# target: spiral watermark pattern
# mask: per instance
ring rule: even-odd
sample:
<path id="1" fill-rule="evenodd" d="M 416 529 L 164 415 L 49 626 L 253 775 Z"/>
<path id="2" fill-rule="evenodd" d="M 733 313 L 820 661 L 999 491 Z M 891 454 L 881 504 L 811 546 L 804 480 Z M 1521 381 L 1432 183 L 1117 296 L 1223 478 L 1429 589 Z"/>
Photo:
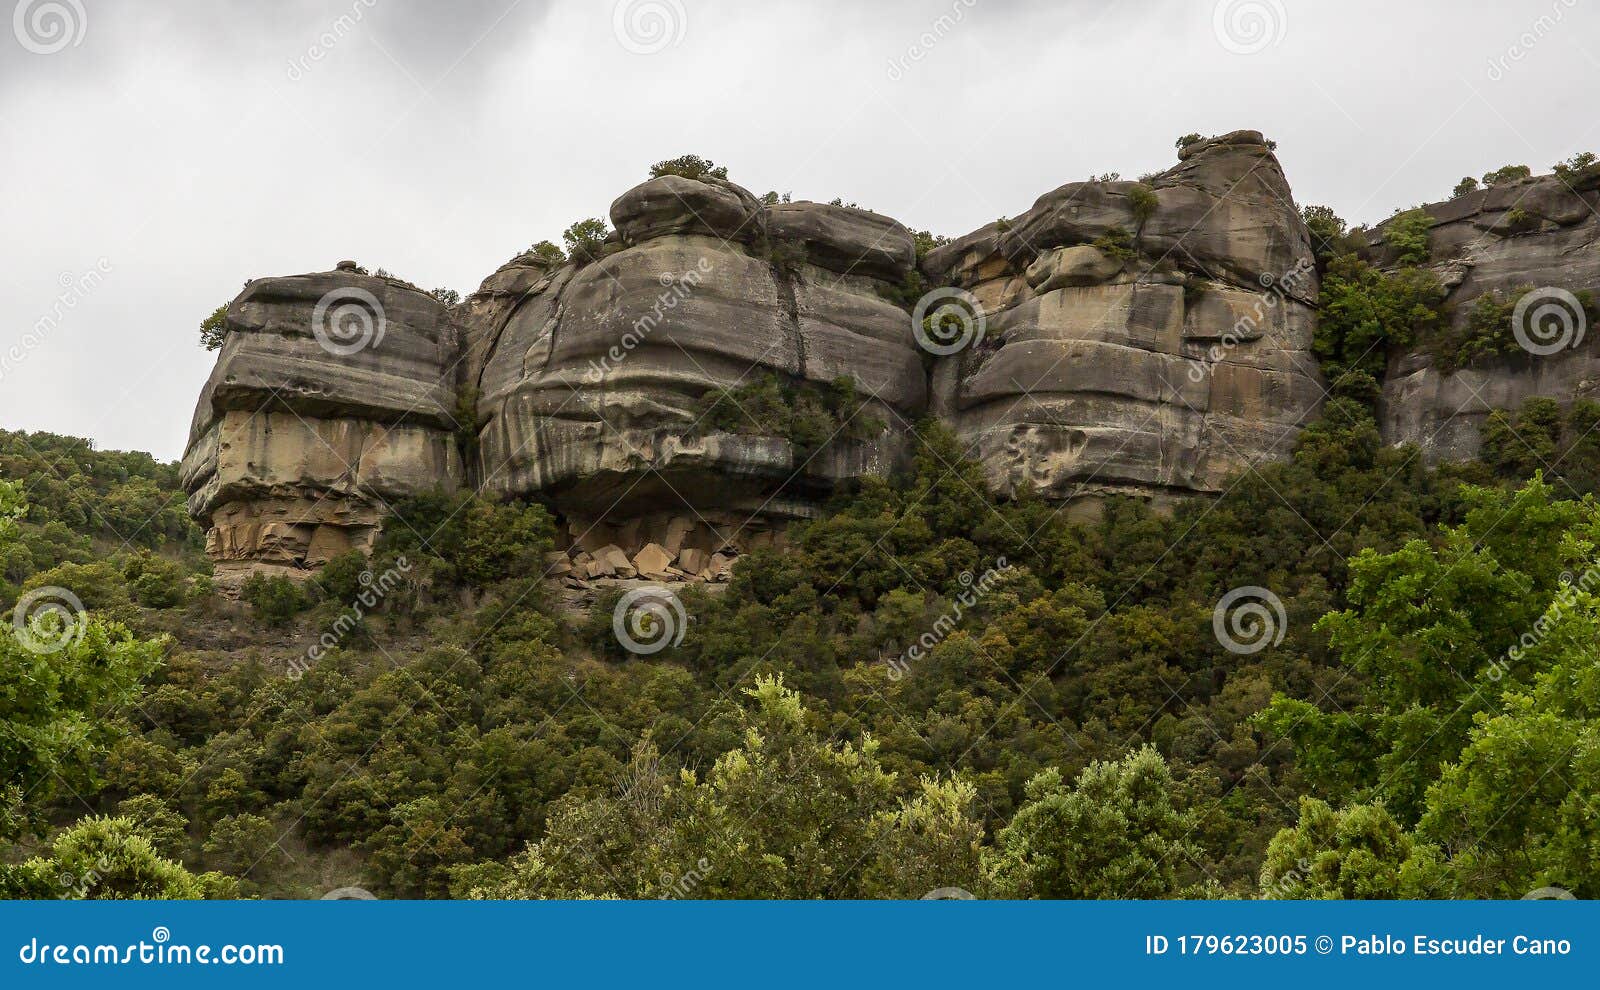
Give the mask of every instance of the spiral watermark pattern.
<path id="1" fill-rule="evenodd" d="M 1517 344 L 1534 356 L 1547 356 L 1581 345 L 1587 330 L 1587 315 L 1583 303 L 1572 292 L 1554 287 L 1543 287 L 1528 293 L 1517 302 L 1512 317 L 1512 328 Z"/>
<path id="2" fill-rule="evenodd" d="M 380 345 L 387 329 L 384 308 L 374 294 L 364 289 L 346 286 L 331 290 L 319 299 L 314 309 L 312 320 L 313 334 L 324 351 L 335 356 L 348 356 Z"/>
<path id="3" fill-rule="evenodd" d="M 1212 619 L 1213 632 L 1220 644 L 1231 653 L 1243 656 L 1258 653 L 1270 646 L 1280 645 L 1286 632 L 1287 619 L 1284 607 L 1278 596 L 1268 589 L 1257 586 L 1246 586 L 1230 590 L 1215 606 Z"/>
<path id="4" fill-rule="evenodd" d="M 961 887 L 942 887 L 931 890 L 922 896 L 921 900 L 974 900 L 979 899 L 971 892 Z"/>
<path id="5" fill-rule="evenodd" d="M 1546 886 L 1531 891 L 1520 899 L 1525 900 L 1577 900 L 1576 896 L 1567 889 L 1553 886 Z"/>
<path id="6" fill-rule="evenodd" d="M 324 894 L 320 899 L 325 900 L 376 900 L 377 896 L 364 888 L 353 886 L 335 888 Z"/>
<path id="7" fill-rule="evenodd" d="M 1287 14 L 1281 0 L 1218 0 L 1213 12 L 1213 29 L 1217 39 L 1226 50 L 1234 54 L 1247 55 L 1256 54 L 1276 45 L 1284 39 L 1287 31 Z"/>
<path id="8" fill-rule="evenodd" d="M 87 14 L 80 0 L 19 0 L 13 13 L 13 29 L 15 37 L 24 49 L 35 54 L 44 55 L 55 54 L 69 47 L 78 47 L 83 43 L 87 30 Z"/>
<path id="9" fill-rule="evenodd" d="M 913 332 L 918 346 L 928 353 L 938 356 L 950 356 L 981 342 L 986 332 L 986 316 L 979 301 L 970 293 L 958 288 L 944 287 L 928 292 L 919 299 L 912 312 Z"/>
<path id="10" fill-rule="evenodd" d="M 613 30 L 618 41 L 629 53 L 645 55 L 654 54 L 681 43 L 685 34 L 688 14 L 680 0 L 618 0 L 613 11 Z"/>
<path id="11" fill-rule="evenodd" d="M 152 931 L 151 938 L 154 943 L 163 944 L 170 941 L 171 935 L 170 930 L 165 926 L 156 926 Z"/>
<path id="12" fill-rule="evenodd" d="M 17 602 L 13 612 L 13 623 L 16 639 L 28 651 L 38 654 L 54 654 L 81 641 L 86 628 L 85 610 L 81 600 L 68 589 L 54 586 L 44 586 L 25 593 Z"/>
<path id="13" fill-rule="evenodd" d="M 619 643 L 630 652 L 639 655 L 651 655 L 682 642 L 687 628 L 687 615 L 681 602 L 674 593 L 661 585 L 631 590 L 620 598 L 613 612 L 613 631 Z"/>

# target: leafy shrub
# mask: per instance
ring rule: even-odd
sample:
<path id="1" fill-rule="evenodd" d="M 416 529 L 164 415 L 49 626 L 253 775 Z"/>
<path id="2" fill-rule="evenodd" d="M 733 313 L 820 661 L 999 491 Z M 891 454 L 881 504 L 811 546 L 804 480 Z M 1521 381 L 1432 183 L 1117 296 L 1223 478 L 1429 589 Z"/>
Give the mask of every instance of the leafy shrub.
<path id="1" fill-rule="evenodd" d="M 1323 280 L 1318 303 L 1319 318 L 1313 347 L 1320 358 L 1347 368 L 1358 368 L 1382 377 L 1391 347 L 1406 347 L 1435 333 L 1443 323 L 1443 304 L 1447 294 L 1435 275 L 1418 268 L 1403 268 L 1391 274 L 1375 268 L 1352 254 L 1337 257 L 1330 263 Z"/>
<path id="2" fill-rule="evenodd" d="M 1092 242 L 1093 246 L 1109 256 L 1128 262 L 1136 260 L 1140 254 L 1136 248 L 1134 235 L 1120 226 L 1111 228 Z"/>
<path id="3" fill-rule="evenodd" d="M 1428 232 L 1434 224 L 1432 217 L 1423 209 L 1419 208 L 1397 214 L 1383 227 L 1385 242 L 1398 253 L 1397 261 L 1402 265 L 1425 265 L 1430 259 Z"/>
<path id="4" fill-rule="evenodd" d="M 599 218 L 589 218 L 576 222 L 567 228 L 562 234 L 567 250 L 567 254 L 573 261 L 581 264 L 598 260 L 601 255 L 605 241 L 610 232 L 605 222 Z"/>
<path id="5" fill-rule="evenodd" d="M 1127 194 L 1134 219 L 1138 227 L 1142 227 L 1154 214 L 1159 206 L 1159 201 L 1154 189 L 1144 184 L 1137 184 L 1128 190 Z"/>
<path id="6" fill-rule="evenodd" d="M 381 570 L 402 555 L 411 563 L 425 566 L 431 577 L 449 585 L 482 588 L 516 577 L 533 577 L 542 573 L 543 556 L 553 545 L 553 524 L 547 511 L 540 505 L 497 501 L 476 494 L 431 492 L 394 502 L 395 517 L 384 524 L 371 568 Z"/>
<path id="7" fill-rule="evenodd" d="M 1205 140 L 1204 136 L 1198 133 L 1190 133 L 1179 137 L 1175 143 L 1176 149 L 1181 152 L 1186 149 Z"/>
<path id="8" fill-rule="evenodd" d="M 181 564 L 149 553 L 145 553 L 132 557 L 124 566 L 123 575 L 135 601 L 146 608 L 163 609 L 174 607 L 182 603 L 185 596 L 185 571 Z"/>
<path id="9" fill-rule="evenodd" d="M 309 600 L 299 584 L 283 575 L 268 575 L 257 571 L 241 587 L 241 596 L 252 608 L 254 613 L 261 621 L 273 626 L 282 626 L 309 606 Z"/>
<path id="10" fill-rule="evenodd" d="M 1325 271 L 1329 261 L 1335 256 L 1352 253 L 1355 249 L 1351 234 L 1347 232 L 1346 223 L 1329 206 L 1309 205 L 1302 208 L 1302 217 L 1310 233 L 1313 254 L 1320 268 Z"/>
<path id="11" fill-rule="evenodd" d="M 446 287 L 432 289 L 430 294 L 436 299 L 446 306 L 454 306 L 460 304 L 461 298 L 459 291 Z"/>
<path id="12" fill-rule="evenodd" d="M 226 303 L 218 307 L 201 322 L 199 329 L 200 343 L 208 350 L 216 350 L 220 348 L 226 337 L 226 316 L 228 305 Z"/>
<path id="13" fill-rule="evenodd" d="M 1507 165 L 1485 174 L 1482 180 L 1484 186 L 1489 187 L 1516 182 L 1531 177 L 1532 173 L 1531 168 L 1526 165 Z"/>
<path id="14" fill-rule="evenodd" d="M 536 260 L 548 264 L 558 266 L 566 263 L 567 258 L 562 249 L 549 240 L 541 240 L 530 247 L 526 253 Z"/>
<path id="15" fill-rule="evenodd" d="M 1478 190 L 1480 186 L 1479 180 L 1469 176 L 1462 178 L 1458 184 L 1453 188 L 1451 195 L 1451 199 L 1458 198 Z"/>
<path id="16" fill-rule="evenodd" d="M 1554 172 L 1564 183 L 1577 190 L 1588 184 L 1600 179 L 1600 159 L 1594 152 L 1582 152 L 1565 161 L 1556 163 L 1553 168 Z"/>
<path id="17" fill-rule="evenodd" d="M 728 174 L 727 166 L 718 166 L 710 160 L 693 154 L 689 154 L 672 159 L 655 163 L 650 169 L 651 178 L 671 175 L 696 180 L 710 178 L 727 180 Z"/>
<path id="18" fill-rule="evenodd" d="M 772 374 L 758 381 L 727 390 L 710 390 L 700 400 L 698 429 L 703 433 L 724 432 L 783 438 L 793 444 L 797 465 L 830 444 L 842 440 L 863 440 L 876 435 L 883 426 L 877 419 L 862 414 L 863 399 L 857 393 L 854 378 L 842 377 L 825 386 L 810 382 L 789 383 Z"/>

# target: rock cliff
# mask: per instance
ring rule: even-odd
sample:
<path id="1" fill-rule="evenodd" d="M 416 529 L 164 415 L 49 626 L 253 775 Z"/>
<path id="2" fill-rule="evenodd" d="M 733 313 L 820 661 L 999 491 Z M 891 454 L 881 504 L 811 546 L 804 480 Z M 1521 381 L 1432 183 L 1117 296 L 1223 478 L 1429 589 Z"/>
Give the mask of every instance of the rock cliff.
<path id="1" fill-rule="evenodd" d="M 1515 409 L 1530 397 L 1551 397 L 1567 403 L 1580 398 L 1600 398 L 1600 353 L 1594 346 L 1590 316 L 1572 304 L 1572 294 L 1600 291 L 1600 173 L 1574 179 L 1551 174 L 1497 185 L 1423 207 L 1435 223 L 1428 232 L 1430 264 L 1448 290 L 1447 311 L 1458 332 L 1470 317 L 1475 302 L 1492 292 L 1507 300 L 1534 290 L 1532 301 L 1514 318 L 1529 345 L 1447 374 L 1424 347 L 1391 355 L 1384 388 L 1382 422 L 1386 441 L 1418 443 L 1429 462 L 1476 457 L 1483 420 L 1495 409 Z M 1394 262 L 1394 250 L 1385 243 L 1381 224 L 1366 250 L 1379 265 Z"/>
<path id="2" fill-rule="evenodd" d="M 904 463 L 913 425 L 929 415 L 949 424 L 1003 493 L 1027 490 L 1087 507 L 1105 493 L 1160 501 L 1219 490 L 1244 466 L 1284 456 L 1325 395 L 1312 348 L 1318 283 L 1308 233 L 1269 141 L 1244 130 L 1187 146 L 1174 167 L 1139 181 L 1076 181 L 1042 195 L 1030 210 L 928 250 L 898 221 L 850 206 L 763 201 L 723 178 L 662 175 L 625 192 L 609 208 L 614 233 L 569 260 L 530 251 L 506 264 L 453 307 L 411 285 L 343 263 L 333 271 L 252 281 L 227 309 L 225 342 L 196 411 L 183 470 L 192 512 L 204 525 L 223 581 L 266 567 L 301 574 L 345 549 L 369 545 L 396 499 L 438 486 L 541 499 L 554 510 L 578 575 L 715 576 L 726 571 L 727 554 L 776 541 L 789 521 L 811 517 L 834 490 Z M 1432 263 L 1450 288 L 1457 318 L 1474 297 L 1528 285 L 1600 288 L 1596 192 L 1543 177 L 1430 206 Z M 1581 396 L 1599 389 L 1594 350 L 1587 348 L 1444 375 L 1421 352 L 1393 355 L 1382 410 L 1388 440 L 1420 442 L 1432 457 L 1471 454 L 1482 415 L 1531 395 Z M 791 401 L 854 394 L 825 437 L 788 435 L 746 404 L 751 383 L 771 381 Z M 1380 228 L 1368 253 L 1389 262 Z"/>

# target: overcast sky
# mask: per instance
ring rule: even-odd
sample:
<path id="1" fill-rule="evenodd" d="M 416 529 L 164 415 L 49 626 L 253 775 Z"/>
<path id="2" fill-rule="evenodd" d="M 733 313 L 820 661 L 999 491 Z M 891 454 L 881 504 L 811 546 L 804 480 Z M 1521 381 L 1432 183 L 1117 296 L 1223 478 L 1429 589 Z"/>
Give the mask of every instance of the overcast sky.
<path id="1" fill-rule="evenodd" d="M 657 160 L 693 151 L 725 164 L 742 185 L 821 201 L 838 197 L 951 236 L 1024 209 L 1055 185 L 1114 170 L 1130 177 L 1172 164 L 1178 134 L 1256 128 L 1274 138 L 1299 203 L 1326 203 L 1352 222 L 1376 222 L 1399 208 L 1444 197 L 1459 178 L 1515 161 L 1545 172 L 1554 161 L 1600 146 L 1600 4 L 1593 0 L 1222 0 L 1142 0 L 857 0 L 787 4 L 746 0 L 328 0 L 148 2 L 0 0 L 13 14 L 0 48 L 0 427 L 50 430 L 175 460 L 213 356 L 197 346 L 197 323 L 251 277 L 328 269 L 347 256 L 421 284 L 469 291 L 512 254 L 586 216 L 599 216 Z"/>

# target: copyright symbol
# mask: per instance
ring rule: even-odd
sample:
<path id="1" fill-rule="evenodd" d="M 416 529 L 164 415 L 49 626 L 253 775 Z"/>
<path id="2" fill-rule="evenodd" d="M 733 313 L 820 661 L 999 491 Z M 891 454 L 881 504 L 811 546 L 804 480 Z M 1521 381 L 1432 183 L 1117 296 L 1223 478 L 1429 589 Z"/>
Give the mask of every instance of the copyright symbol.
<path id="1" fill-rule="evenodd" d="M 1317 953 L 1325 955 L 1331 953 L 1333 946 L 1333 940 L 1327 934 L 1319 937 L 1315 940 L 1315 946 Z"/>

